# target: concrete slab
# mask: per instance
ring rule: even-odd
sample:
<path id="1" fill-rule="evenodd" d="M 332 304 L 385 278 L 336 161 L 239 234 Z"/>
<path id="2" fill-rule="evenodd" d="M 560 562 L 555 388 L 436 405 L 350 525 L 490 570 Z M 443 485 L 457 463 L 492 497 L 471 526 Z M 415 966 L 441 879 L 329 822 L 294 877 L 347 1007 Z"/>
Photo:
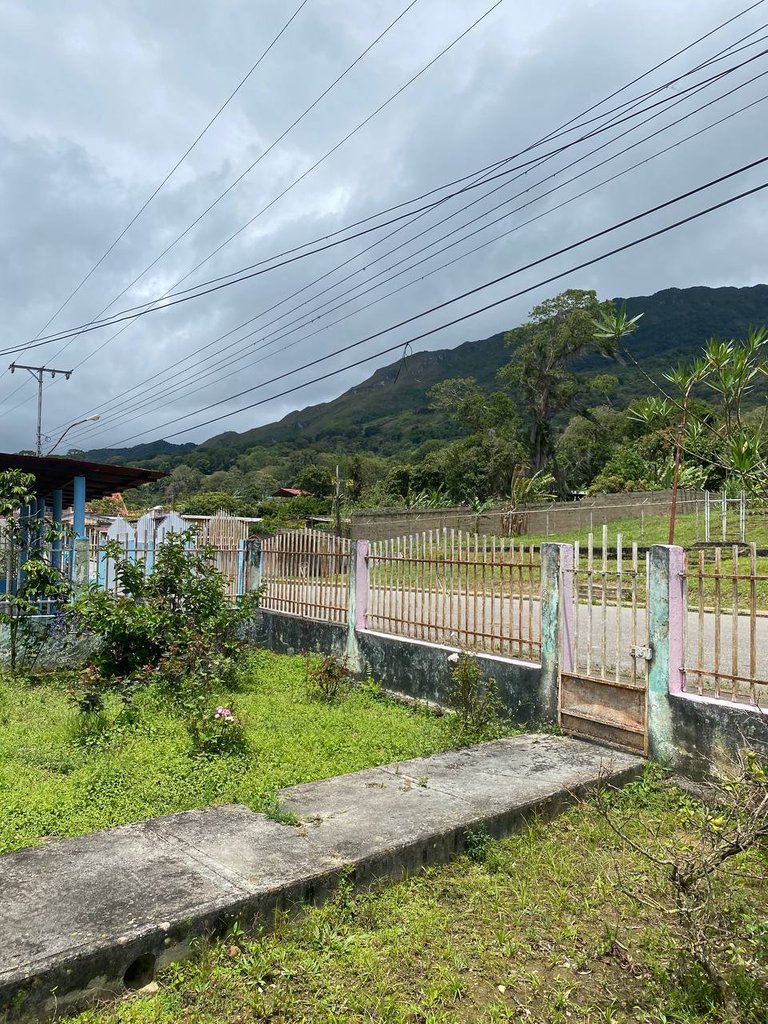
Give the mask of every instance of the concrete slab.
<path id="1" fill-rule="evenodd" d="M 0 856 L 0 1022 L 47 1018 L 152 979 L 155 969 L 187 955 L 192 938 L 223 933 L 235 920 L 268 923 L 276 908 L 317 901 L 333 888 L 342 871 L 351 873 L 359 884 L 383 875 L 393 876 L 446 860 L 461 849 L 465 829 L 484 823 L 494 835 L 507 834 L 533 813 L 551 813 L 606 775 L 617 786 L 639 772 L 640 759 L 563 737 L 526 735 L 449 753 L 395 764 L 282 790 L 281 804 L 301 818 L 301 827 L 281 825 L 239 806 L 220 806 L 170 816 Z"/>
<path id="2" fill-rule="evenodd" d="M 398 874 L 449 858 L 461 850 L 465 829 L 484 825 L 493 835 L 502 836 L 520 826 L 526 817 L 556 813 L 564 804 L 583 795 L 605 775 L 617 785 L 637 774 L 641 762 L 635 756 L 564 737 L 545 735 L 526 735 L 394 764 L 328 780 L 300 785 L 284 791 L 281 805 L 299 817 L 314 845 L 354 866 L 358 882 L 380 874 Z"/>

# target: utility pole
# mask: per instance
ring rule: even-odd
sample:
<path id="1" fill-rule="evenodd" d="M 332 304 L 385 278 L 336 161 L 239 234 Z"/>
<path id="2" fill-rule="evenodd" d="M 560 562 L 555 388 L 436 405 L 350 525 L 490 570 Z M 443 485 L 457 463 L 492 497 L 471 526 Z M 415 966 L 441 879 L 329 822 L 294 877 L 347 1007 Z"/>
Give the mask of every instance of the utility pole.
<path id="1" fill-rule="evenodd" d="M 67 380 L 72 374 L 73 370 L 64 370 L 51 368 L 43 366 L 37 367 L 13 363 L 9 367 L 12 374 L 18 369 L 29 371 L 38 383 L 36 450 L 37 457 L 42 455 L 42 409 L 43 375 L 48 373 L 53 379 L 57 375 L 64 375 Z"/>
<path id="2" fill-rule="evenodd" d="M 334 503 L 336 536 L 341 537 L 341 524 L 340 501 L 341 483 L 339 467 L 337 464 L 336 468 L 335 489 Z"/>

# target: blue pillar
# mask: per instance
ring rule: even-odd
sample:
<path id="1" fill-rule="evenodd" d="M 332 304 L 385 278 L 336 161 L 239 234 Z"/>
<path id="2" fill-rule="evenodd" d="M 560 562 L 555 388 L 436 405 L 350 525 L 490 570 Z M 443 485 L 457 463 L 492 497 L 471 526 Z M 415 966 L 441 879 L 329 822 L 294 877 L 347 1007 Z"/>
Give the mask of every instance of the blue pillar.
<path id="1" fill-rule="evenodd" d="M 62 520 L 63 502 L 61 489 L 57 489 L 52 492 L 52 517 L 54 529 L 60 531 L 62 527 Z M 61 552 L 62 546 L 60 535 L 52 541 L 51 563 L 55 569 L 61 569 Z"/>
<path id="2" fill-rule="evenodd" d="M 75 539 L 86 539 L 85 522 L 86 482 L 84 476 L 75 476 L 73 482 L 73 527 Z"/>

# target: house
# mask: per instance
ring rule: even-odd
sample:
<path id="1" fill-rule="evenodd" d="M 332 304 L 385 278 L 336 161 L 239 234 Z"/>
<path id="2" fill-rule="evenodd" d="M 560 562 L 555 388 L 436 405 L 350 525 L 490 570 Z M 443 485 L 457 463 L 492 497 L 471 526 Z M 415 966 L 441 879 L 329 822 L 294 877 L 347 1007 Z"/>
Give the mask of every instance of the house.
<path id="1" fill-rule="evenodd" d="M 297 488 L 281 487 L 273 493 L 273 497 L 287 498 L 302 497 L 308 497 L 312 496 L 312 493 Z"/>

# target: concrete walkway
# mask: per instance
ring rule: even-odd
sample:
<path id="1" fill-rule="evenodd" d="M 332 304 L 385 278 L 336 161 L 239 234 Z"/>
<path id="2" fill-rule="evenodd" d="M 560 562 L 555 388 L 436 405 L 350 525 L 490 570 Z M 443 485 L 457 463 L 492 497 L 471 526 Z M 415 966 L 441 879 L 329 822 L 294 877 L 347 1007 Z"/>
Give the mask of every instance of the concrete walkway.
<path id="1" fill-rule="evenodd" d="M 638 774 L 643 763 L 636 757 L 563 737 L 531 734 L 289 788 L 281 792 L 281 807 L 299 816 L 300 827 L 278 824 L 241 806 L 222 806 L 178 814 L 0 856 L 0 1022 L 48 1017 L 131 987 L 144 987 L 159 967 L 188 955 L 190 940 L 199 935 L 222 935 L 234 920 L 267 923 L 276 908 L 319 901 L 347 871 L 359 885 L 384 875 L 394 877 L 449 858 L 461 850 L 465 829 L 485 825 L 495 837 L 511 833 L 534 814 L 553 815 L 603 777 L 618 786 Z"/>

